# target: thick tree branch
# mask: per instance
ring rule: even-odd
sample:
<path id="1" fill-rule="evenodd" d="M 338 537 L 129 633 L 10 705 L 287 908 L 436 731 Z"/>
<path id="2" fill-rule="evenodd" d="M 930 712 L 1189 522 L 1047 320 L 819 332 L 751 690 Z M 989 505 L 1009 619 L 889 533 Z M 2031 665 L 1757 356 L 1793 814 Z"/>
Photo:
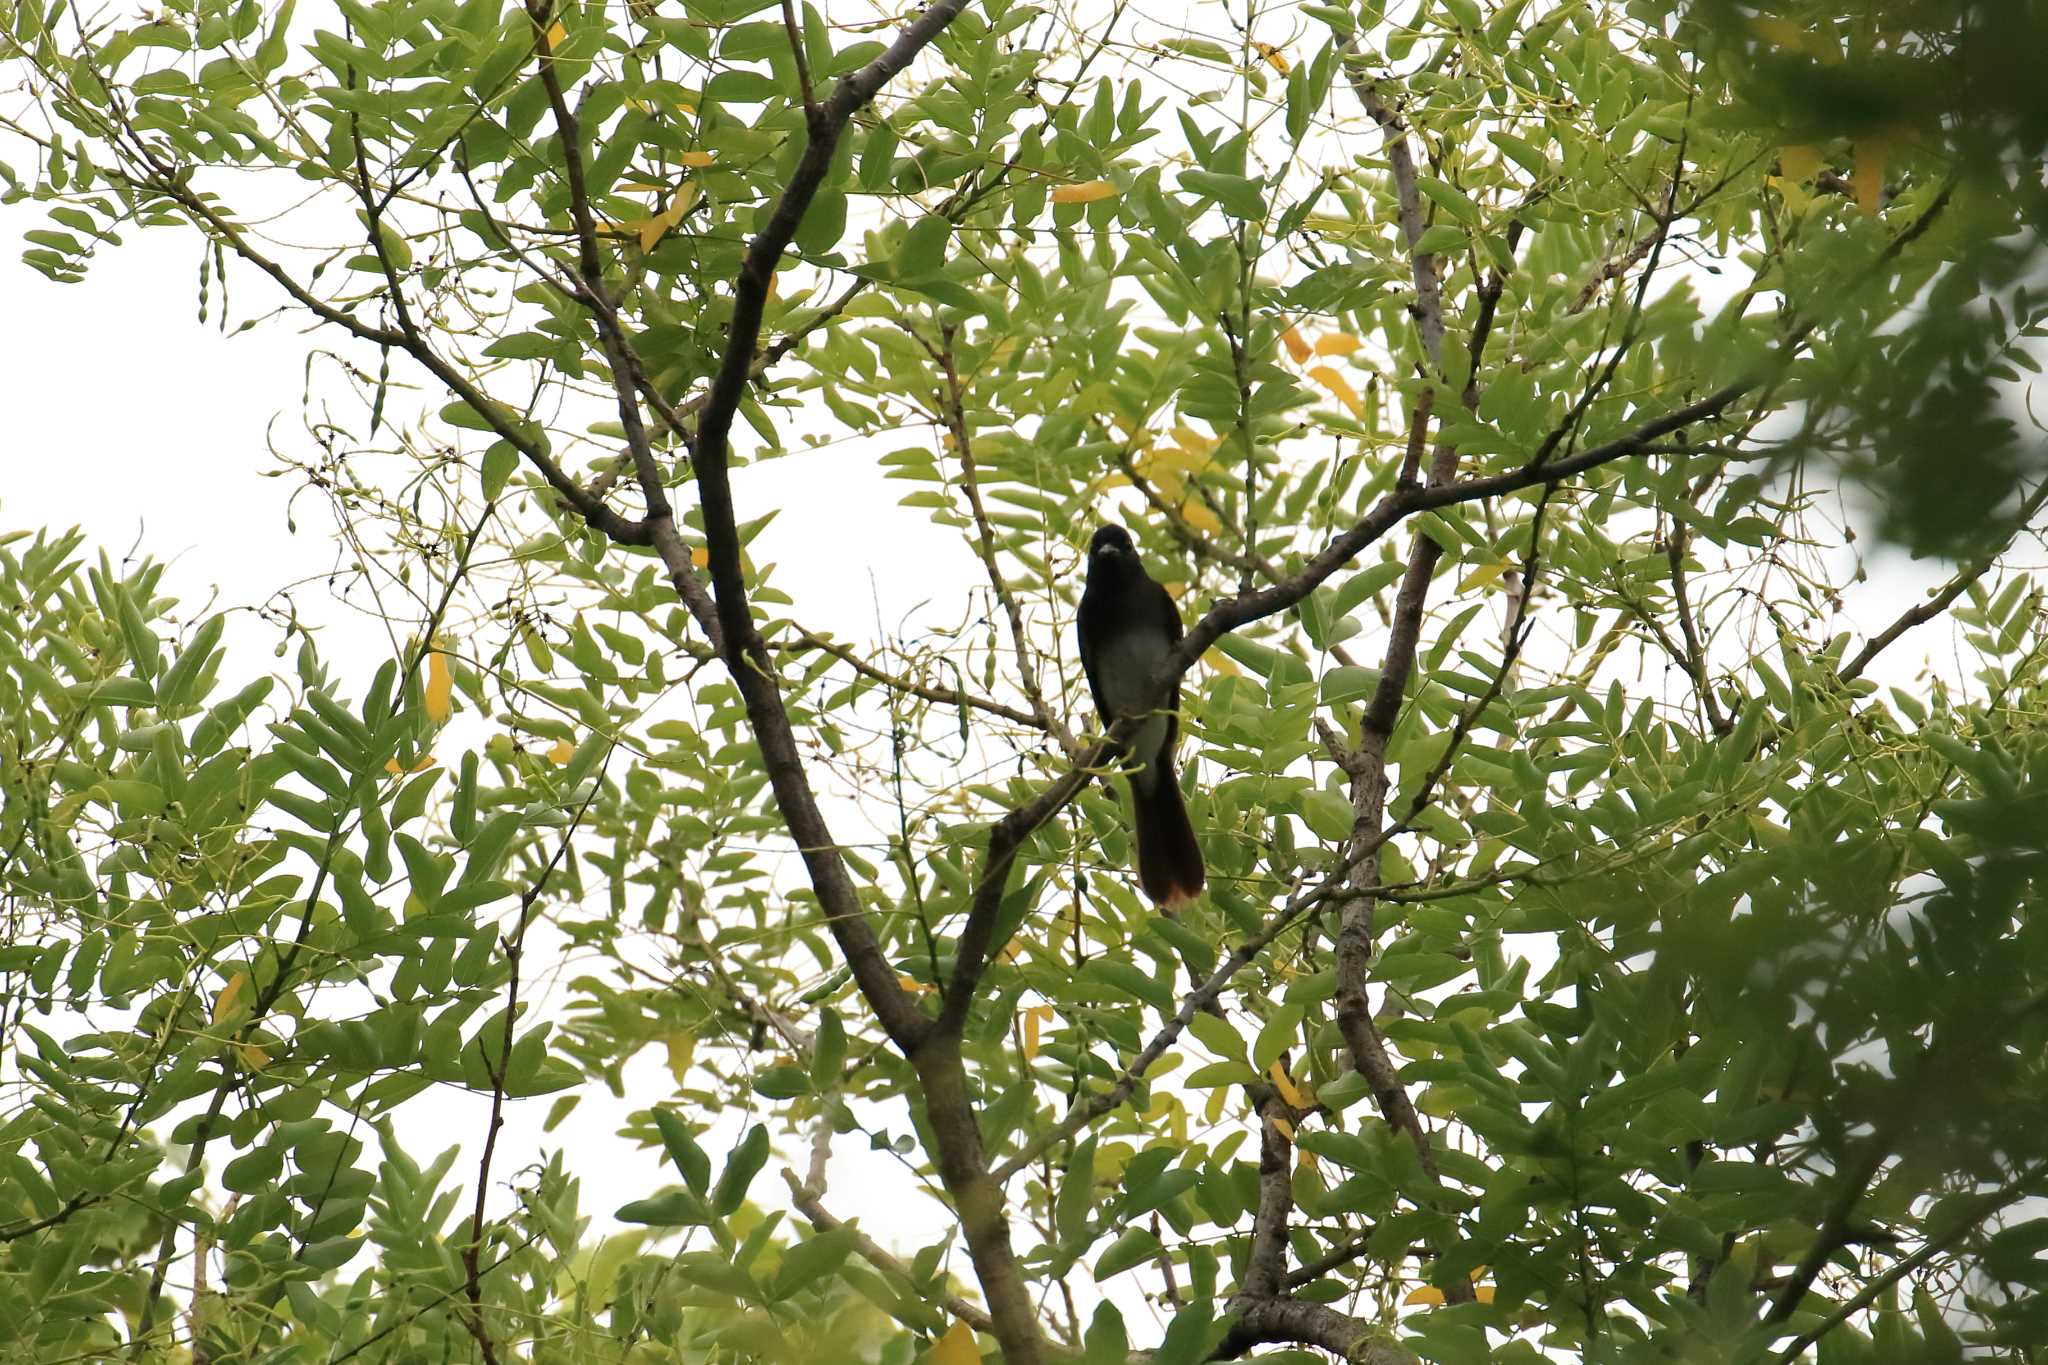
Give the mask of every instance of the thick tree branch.
<path id="1" fill-rule="evenodd" d="M 1242 1297 L 1231 1304 L 1236 1320 L 1229 1334 L 1211 1358 L 1218 1360 L 1236 1359 L 1260 1344 L 1302 1344 L 1331 1352 L 1348 1365 L 1416 1365 L 1416 1357 L 1392 1342 L 1388 1329 L 1319 1304 L 1283 1298 Z"/>
<path id="2" fill-rule="evenodd" d="M 1286 1274 L 1289 1229 L 1293 1211 L 1293 1144 L 1289 1133 L 1299 1117 L 1271 1086 L 1262 1083 L 1249 1087 L 1260 1127 L 1260 1149 L 1257 1205 L 1254 1216 L 1251 1246 L 1242 1280 L 1242 1295 L 1255 1298 L 1271 1298 L 1281 1290 Z"/>
<path id="3" fill-rule="evenodd" d="M 1011 1365 L 1038 1365 L 1045 1345 L 1012 1245 L 1001 1189 L 990 1178 L 957 1037 L 933 1028 L 900 984 L 867 919 L 813 793 L 765 645 L 753 621 L 743 570 L 729 471 L 730 431 L 753 368 L 768 292 L 775 268 L 823 181 L 847 120 L 946 28 L 966 0 L 936 0 L 900 31 L 882 55 L 840 81 L 825 104 L 808 112 L 808 142 L 784 190 L 743 259 L 723 357 L 700 423 L 693 465 L 698 482 L 724 657 L 743 698 L 782 817 L 799 844 L 827 923 L 865 999 L 896 1046 L 910 1059 L 919 1079 L 940 1177 L 958 1213 L 997 1336 Z"/>
<path id="4" fill-rule="evenodd" d="M 908 1055 L 927 1032 L 927 1020 L 901 986 L 867 919 L 812 790 L 773 672 L 771 657 L 753 621 L 743 572 L 729 470 L 730 432 L 742 396 L 754 372 L 757 344 L 773 273 L 827 173 L 846 122 L 915 57 L 962 9 L 966 0 L 937 0 L 901 31 L 884 54 L 840 80 L 827 102 L 809 114 L 806 148 L 764 227 L 749 245 L 738 279 L 725 349 L 700 421 L 693 465 L 699 488 L 723 656 L 743 697 L 780 812 L 797 841 L 830 929 L 862 992 L 888 1035 Z"/>

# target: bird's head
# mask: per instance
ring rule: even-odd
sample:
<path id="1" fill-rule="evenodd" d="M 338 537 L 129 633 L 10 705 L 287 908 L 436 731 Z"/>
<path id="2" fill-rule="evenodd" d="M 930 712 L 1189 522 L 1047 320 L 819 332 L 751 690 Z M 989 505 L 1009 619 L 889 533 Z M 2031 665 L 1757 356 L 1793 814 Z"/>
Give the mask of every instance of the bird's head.
<path id="1" fill-rule="evenodd" d="M 1132 564 L 1137 563 L 1137 553 L 1131 537 L 1123 527 L 1113 524 L 1105 524 L 1095 532 L 1090 545 L 1088 558 L 1091 569 L 1100 566 Z"/>

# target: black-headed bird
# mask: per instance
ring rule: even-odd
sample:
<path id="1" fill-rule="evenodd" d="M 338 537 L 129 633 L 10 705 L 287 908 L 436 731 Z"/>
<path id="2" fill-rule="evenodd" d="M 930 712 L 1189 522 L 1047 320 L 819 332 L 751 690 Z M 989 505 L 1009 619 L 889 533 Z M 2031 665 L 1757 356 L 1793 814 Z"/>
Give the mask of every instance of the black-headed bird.
<path id="1" fill-rule="evenodd" d="M 1147 717 L 1126 745 L 1127 773 L 1132 792 L 1139 884 L 1153 903 L 1172 909 L 1199 896 L 1205 883 L 1202 858 L 1179 787 L 1175 767 L 1181 689 L 1178 680 L 1163 704 L 1156 705 L 1145 689 L 1184 632 L 1178 611 L 1168 591 L 1148 576 L 1129 534 L 1119 525 L 1103 525 L 1093 536 L 1077 621 L 1081 661 L 1105 731 L 1126 715 L 1143 714 Z"/>

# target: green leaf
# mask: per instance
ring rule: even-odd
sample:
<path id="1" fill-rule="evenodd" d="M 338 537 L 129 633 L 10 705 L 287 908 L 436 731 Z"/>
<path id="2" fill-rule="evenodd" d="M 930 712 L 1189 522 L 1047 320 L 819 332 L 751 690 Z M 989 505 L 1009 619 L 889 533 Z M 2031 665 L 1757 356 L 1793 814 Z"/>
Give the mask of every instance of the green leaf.
<path id="1" fill-rule="evenodd" d="M 1316 1097 L 1319 1102 L 1331 1109 L 1341 1111 L 1367 1094 L 1370 1088 L 1362 1074 L 1354 1070 L 1346 1070 L 1332 1080 L 1317 1086 Z"/>
<path id="2" fill-rule="evenodd" d="M 852 1228 L 842 1227 L 820 1233 L 789 1248 L 784 1254 L 772 1291 L 773 1299 L 784 1299 L 837 1270 L 854 1247 L 857 1235 Z"/>
<path id="3" fill-rule="evenodd" d="M 710 1160 L 682 1120 L 665 1109 L 657 1107 L 650 1112 L 670 1158 L 692 1191 L 702 1195 L 710 1183 Z"/>
<path id="4" fill-rule="evenodd" d="M 517 468 L 520 457 L 518 450 L 510 443 L 501 439 L 495 442 L 486 450 L 482 464 L 482 490 L 486 501 L 495 501 L 501 496 L 508 481 Z"/>
<path id="5" fill-rule="evenodd" d="M 1216 200 L 1227 215 L 1243 219 L 1262 219 L 1267 211 L 1259 183 L 1241 176 L 1192 169 L 1181 171 L 1179 179 L 1181 187 L 1202 197 Z"/>
<path id="6" fill-rule="evenodd" d="M 927 215 L 913 223 L 892 261 L 895 272 L 903 280 L 913 280 L 936 274 L 944 265 L 945 254 L 953 229 L 952 223 L 940 215 Z"/>
<path id="7" fill-rule="evenodd" d="M 711 1196 L 712 1209 L 721 1217 L 729 1216 L 740 1208 L 755 1177 L 766 1162 L 770 1153 L 769 1134 L 764 1126 L 755 1124 L 729 1157 Z"/>
<path id="8" fill-rule="evenodd" d="M 1190 1019 L 1188 1029 L 1209 1051 L 1227 1059 L 1245 1061 L 1248 1055 L 1245 1040 L 1235 1027 L 1225 1019 L 1198 1010 Z"/>
<path id="9" fill-rule="evenodd" d="M 656 1226 L 698 1226 L 710 1224 L 710 1211 L 696 1194 L 686 1190 L 672 1190 L 648 1199 L 629 1202 L 615 1211 L 614 1216 L 618 1221 Z"/>
<path id="10" fill-rule="evenodd" d="M 1161 1249 L 1160 1238 L 1146 1227 L 1134 1225 L 1129 1227 L 1098 1257 L 1093 1272 L 1094 1280 L 1099 1283 L 1156 1257 Z"/>

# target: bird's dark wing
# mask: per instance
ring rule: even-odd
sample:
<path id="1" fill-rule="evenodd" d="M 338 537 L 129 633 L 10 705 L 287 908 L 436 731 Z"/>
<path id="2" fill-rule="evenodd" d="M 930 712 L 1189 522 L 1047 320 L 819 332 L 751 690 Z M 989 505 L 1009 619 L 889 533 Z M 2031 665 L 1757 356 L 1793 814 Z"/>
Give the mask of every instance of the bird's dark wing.
<path id="1" fill-rule="evenodd" d="M 1107 608 L 1105 596 L 1091 585 L 1083 594 L 1076 617 L 1079 654 L 1097 714 L 1106 729 L 1113 721 L 1098 673 L 1096 646 L 1109 624 L 1105 619 Z"/>
<path id="2" fill-rule="evenodd" d="M 1177 644 L 1186 633 L 1177 605 L 1169 592 L 1161 585 L 1147 577 L 1145 583 L 1150 610 L 1159 617 L 1170 644 Z M 1177 678 L 1166 702 L 1169 713 L 1167 730 L 1161 746 L 1161 755 L 1169 765 L 1177 749 L 1179 726 L 1178 714 L 1182 697 L 1181 681 Z"/>

